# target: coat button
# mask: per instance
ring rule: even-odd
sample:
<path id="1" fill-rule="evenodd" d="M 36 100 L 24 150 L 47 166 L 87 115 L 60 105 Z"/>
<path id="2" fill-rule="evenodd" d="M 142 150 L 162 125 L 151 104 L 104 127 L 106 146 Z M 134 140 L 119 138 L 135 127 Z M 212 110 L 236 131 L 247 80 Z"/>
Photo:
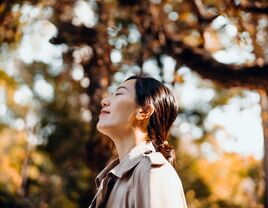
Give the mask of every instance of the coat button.
<path id="1" fill-rule="evenodd" d="M 149 151 L 144 152 L 144 154 L 148 154 L 152 153 L 152 150 L 147 150 Z"/>

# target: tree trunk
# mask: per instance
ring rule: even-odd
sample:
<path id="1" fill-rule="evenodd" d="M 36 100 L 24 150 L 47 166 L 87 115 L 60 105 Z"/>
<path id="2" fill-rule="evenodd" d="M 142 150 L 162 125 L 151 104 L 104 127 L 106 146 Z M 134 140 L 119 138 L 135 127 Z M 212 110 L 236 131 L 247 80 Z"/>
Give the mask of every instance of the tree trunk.
<path id="1" fill-rule="evenodd" d="M 262 121 L 264 136 L 264 163 L 265 181 L 265 197 L 264 195 L 265 203 L 265 208 L 268 208 L 268 90 L 261 90 L 260 93 L 261 97 L 261 101 L 262 115 Z"/>

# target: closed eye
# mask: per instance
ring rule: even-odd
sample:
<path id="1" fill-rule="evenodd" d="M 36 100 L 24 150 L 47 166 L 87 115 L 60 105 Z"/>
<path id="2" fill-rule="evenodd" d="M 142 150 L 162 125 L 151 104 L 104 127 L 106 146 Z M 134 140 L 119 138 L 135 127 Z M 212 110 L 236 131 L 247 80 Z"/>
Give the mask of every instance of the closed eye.
<path id="1" fill-rule="evenodd" d="M 116 93 L 115 95 L 117 96 L 118 95 L 122 95 L 122 93 Z"/>

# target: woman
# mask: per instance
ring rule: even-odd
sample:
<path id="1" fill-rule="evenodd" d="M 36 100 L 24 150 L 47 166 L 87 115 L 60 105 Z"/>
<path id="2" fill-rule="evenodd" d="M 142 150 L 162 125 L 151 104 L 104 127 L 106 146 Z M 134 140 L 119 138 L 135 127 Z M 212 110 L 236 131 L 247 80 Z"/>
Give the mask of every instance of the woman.
<path id="1" fill-rule="evenodd" d="M 110 137 L 115 144 L 118 154 L 118 158 L 105 167 L 99 174 L 96 179 L 96 183 L 98 190 L 89 208 L 101 207 L 116 208 L 187 208 L 182 185 L 180 179 L 172 165 L 175 159 L 175 152 L 167 141 L 168 132 L 172 124 L 177 117 L 178 111 L 174 96 L 170 92 L 167 87 L 155 79 L 147 76 L 132 76 L 119 85 L 116 92 L 102 100 L 102 108 L 97 125 L 98 131 Z"/>

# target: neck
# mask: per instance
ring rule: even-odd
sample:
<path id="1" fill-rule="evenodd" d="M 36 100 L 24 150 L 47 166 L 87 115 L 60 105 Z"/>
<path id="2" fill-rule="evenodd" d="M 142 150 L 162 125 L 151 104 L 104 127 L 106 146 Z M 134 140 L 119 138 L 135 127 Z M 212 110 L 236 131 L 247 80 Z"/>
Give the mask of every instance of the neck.
<path id="1" fill-rule="evenodd" d="M 116 147 L 119 159 L 121 162 L 121 160 L 126 154 L 130 152 L 132 148 L 133 148 L 142 141 L 145 141 L 147 137 L 147 134 L 139 130 L 135 130 L 132 132 L 127 134 L 121 135 L 123 134 L 114 136 L 113 135 L 112 139 Z"/>

